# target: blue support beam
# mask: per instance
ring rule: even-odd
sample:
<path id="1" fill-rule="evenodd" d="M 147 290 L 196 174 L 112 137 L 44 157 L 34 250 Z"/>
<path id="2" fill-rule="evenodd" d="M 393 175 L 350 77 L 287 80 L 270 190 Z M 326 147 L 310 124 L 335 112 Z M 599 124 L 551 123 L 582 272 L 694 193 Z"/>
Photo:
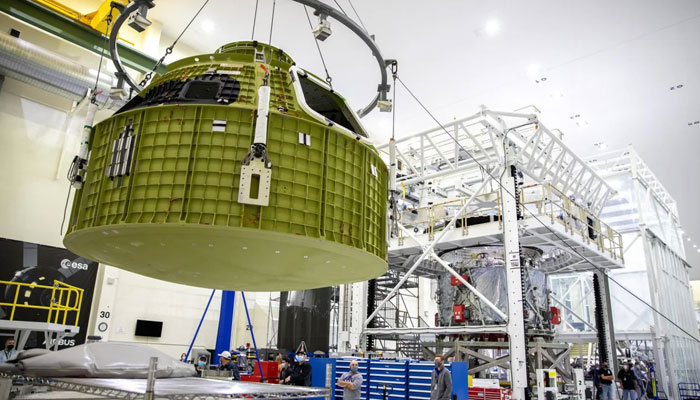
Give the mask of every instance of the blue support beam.
<path id="1" fill-rule="evenodd" d="M 193 346 L 195 342 L 206 315 L 216 290 L 212 290 L 211 294 L 204 311 L 200 320 L 197 328 L 186 354 L 185 360 L 189 360 L 189 357 Z"/>
<path id="2" fill-rule="evenodd" d="M 231 340 L 233 317 L 235 306 L 235 291 L 222 291 L 221 305 L 215 350 L 217 355 L 224 351 L 231 351 Z M 212 364 L 218 365 L 219 361 L 218 357 L 214 357 Z"/>
<path id="3" fill-rule="evenodd" d="M 247 319 L 250 330 L 254 348 L 256 356 L 256 359 L 262 382 L 266 378 L 264 377 L 259 356 L 258 348 L 257 347 L 252 324 L 250 318 L 246 300 L 244 292 L 241 292 Z"/>

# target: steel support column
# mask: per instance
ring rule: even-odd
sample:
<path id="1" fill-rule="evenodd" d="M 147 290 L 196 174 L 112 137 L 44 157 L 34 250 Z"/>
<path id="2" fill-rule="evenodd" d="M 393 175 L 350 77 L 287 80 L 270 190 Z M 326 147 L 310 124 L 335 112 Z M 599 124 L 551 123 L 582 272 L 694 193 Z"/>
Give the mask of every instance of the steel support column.
<path id="1" fill-rule="evenodd" d="M 512 158 L 512 149 L 508 148 L 508 163 L 500 181 L 501 191 L 503 227 L 504 257 L 506 264 L 506 272 L 508 303 L 508 316 L 507 327 L 509 338 L 509 352 L 511 360 L 511 377 L 514 400 L 525 400 L 525 391 L 528 386 L 527 365 L 527 346 L 525 332 L 523 306 L 523 295 L 520 250 L 518 220 L 517 198 L 515 168 L 511 166 Z"/>
<path id="2" fill-rule="evenodd" d="M 600 362 L 608 361 L 610 366 L 613 371 L 618 371 L 618 364 L 616 354 L 616 344 L 614 330 L 609 283 L 607 275 L 601 271 L 595 271 L 594 276 L 597 281 L 599 291 L 596 300 L 597 303 L 596 312 L 602 315 L 603 326 L 597 325 L 599 342 L 605 342 L 605 348 L 599 344 L 599 356 Z"/>
<path id="3" fill-rule="evenodd" d="M 218 326 L 215 351 L 217 355 L 224 351 L 230 351 L 231 347 L 231 340 L 233 317 L 235 306 L 235 299 L 236 291 L 222 291 L 221 306 Z M 219 364 L 219 359 L 215 356 L 212 364 Z"/>

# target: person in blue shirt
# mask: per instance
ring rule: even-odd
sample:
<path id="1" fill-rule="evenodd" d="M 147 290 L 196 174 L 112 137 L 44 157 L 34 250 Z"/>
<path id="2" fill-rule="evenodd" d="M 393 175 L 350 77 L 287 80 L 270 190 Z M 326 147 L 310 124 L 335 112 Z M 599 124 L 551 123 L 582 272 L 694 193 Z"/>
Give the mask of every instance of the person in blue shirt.
<path id="1" fill-rule="evenodd" d="M 646 392 L 647 380 L 645 372 L 642 366 L 639 361 L 636 361 L 634 367 L 631 369 L 634 373 L 638 383 L 637 390 L 637 399 L 641 399 L 642 395 L 642 391 Z"/>
<path id="2" fill-rule="evenodd" d="M 233 375 L 233 380 L 241 381 L 240 372 L 237 364 L 232 362 L 232 354 L 228 351 L 224 351 L 218 355 L 220 357 L 220 361 L 219 370 L 232 371 Z"/>
<path id="3" fill-rule="evenodd" d="M 4 363 L 15 359 L 18 353 L 15 347 L 15 339 L 12 337 L 6 339 L 5 344 L 5 348 L 0 354 L 0 363 Z"/>

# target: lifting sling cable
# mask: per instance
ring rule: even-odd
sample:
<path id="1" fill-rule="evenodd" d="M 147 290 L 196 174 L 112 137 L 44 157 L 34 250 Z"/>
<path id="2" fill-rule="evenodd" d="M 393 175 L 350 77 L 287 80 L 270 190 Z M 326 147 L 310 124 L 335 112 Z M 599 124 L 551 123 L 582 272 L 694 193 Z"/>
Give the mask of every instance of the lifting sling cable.
<path id="1" fill-rule="evenodd" d="M 165 51 L 164 55 L 157 61 L 152 70 L 147 73 L 139 84 L 143 89 L 152 77 L 153 74 L 157 69 L 164 61 L 167 56 L 172 53 L 173 49 L 178 42 L 182 37 L 187 30 L 198 16 L 207 4 L 208 4 L 209 0 L 205 0 L 202 5 L 185 27 L 169 47 Z"/>
<path id="2" fill-rule="evenodd" d="M 332 83 L 332 79 L 330 75 L 327 67 L 319 43 L 318 45 L 318 41 L 314 36 L 314 42 L 317 48 L 323 67 L 326 74 L 326 80 L 332 92 L 333 90 Z M 303 6 L 305 11 L 309 26 L 313 34 L 313 26 L 306 6 Z"/>

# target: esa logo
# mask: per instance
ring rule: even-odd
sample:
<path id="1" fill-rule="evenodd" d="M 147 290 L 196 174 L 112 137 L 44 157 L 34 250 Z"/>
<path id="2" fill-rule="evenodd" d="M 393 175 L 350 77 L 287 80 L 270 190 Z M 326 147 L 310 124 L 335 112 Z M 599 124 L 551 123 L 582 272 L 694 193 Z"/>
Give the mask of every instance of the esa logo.
<path id="1" fill-rule="evenodd" d="M 66 269 L 70 268 L 73 269 L 88 270 L 88 264 L 84 263 L 74 262 L 67 259 L 63 259 L 60 264 L 62 269 L 63 268 L 67 268 Z"/>

